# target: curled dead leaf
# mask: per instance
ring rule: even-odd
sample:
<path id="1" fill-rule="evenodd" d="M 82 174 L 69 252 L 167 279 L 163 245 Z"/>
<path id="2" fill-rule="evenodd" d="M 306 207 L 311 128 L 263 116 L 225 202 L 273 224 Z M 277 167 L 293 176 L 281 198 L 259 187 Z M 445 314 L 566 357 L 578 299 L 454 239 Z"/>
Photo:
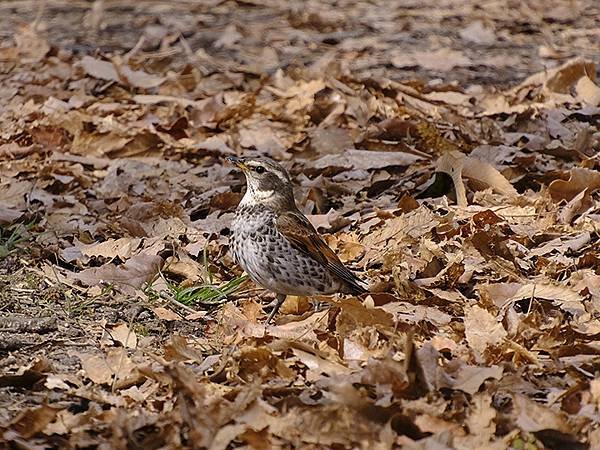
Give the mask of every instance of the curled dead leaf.
<path id="1" fill-rule="evenodd" d="M 557 202 L 563 200 L 572 201 L 578 194 L 587 189 L 590 193 L 595 190 L 600 188 L 600 172 L 588 169 L 576 167 L 576 168 L 571 169 L 569 179 L 567 180 L 558 179 L 551 182 L 548 188 L 550 194 L 553 200 Z"/>

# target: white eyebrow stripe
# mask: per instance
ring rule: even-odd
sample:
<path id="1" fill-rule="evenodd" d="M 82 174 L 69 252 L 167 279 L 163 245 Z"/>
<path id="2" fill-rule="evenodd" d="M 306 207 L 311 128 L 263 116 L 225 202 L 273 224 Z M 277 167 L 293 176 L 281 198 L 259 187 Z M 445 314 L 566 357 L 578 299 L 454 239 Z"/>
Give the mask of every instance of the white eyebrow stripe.
<path id="1" fill-rule="evenodd" d="M 284 173 L 283 173 L 278 170 L 274 170 L 273 172 L 284 182 L 288 182 L 288 178 L 286 177 Z"/>

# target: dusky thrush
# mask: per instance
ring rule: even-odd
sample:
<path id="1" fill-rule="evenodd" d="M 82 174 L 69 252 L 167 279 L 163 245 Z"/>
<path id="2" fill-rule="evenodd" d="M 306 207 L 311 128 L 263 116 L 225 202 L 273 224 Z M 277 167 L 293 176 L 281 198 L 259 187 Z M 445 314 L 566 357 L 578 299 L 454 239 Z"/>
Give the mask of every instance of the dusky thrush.
<path id="1" fill-rule="evenodd" d="M 281 165 L 267 158 L 245 158 L 227 157 L 228 161 L 239 167 L 246 177 L 247 190 L 236 210 L 231 230 L 231 248 L 234 259 L 248 274 L 253 281 L 276 294 L 277 301 L 267 320 L 268 324 L 276 314 L 287 295 L 308 296 L 318 294 L 346 293 L 358 295 L 367 292 L 363 284 L 340 260 L 297 207 L 294 199 L 292 183 L 287 172 Z"/>

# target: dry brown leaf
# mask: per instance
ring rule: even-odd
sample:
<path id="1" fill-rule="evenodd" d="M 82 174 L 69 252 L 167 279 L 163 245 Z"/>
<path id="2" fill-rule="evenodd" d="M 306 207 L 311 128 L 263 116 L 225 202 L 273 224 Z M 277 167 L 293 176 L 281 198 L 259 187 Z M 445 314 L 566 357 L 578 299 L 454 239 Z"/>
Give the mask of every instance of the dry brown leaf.
<path id="1" fill-rule="evenodd" d="M 59 409 L 44 404 L 40 406 L 24 409 L 11 421 L 10 426 L 23 438 L 28 440 L 43 430 L 50 423 L 54 420 L 59 410 Z"/>
<path id="2" fill-rule="evenodd" d="M 114 66 L 111 62 L 97 59 L 86 55 L 82 58 L 80 63 L 84 71 L 88 74 L 96 78 L 109 81 L 119 81 L 119 77 L 117 72 Z"/>
<path id="3" fill-rule="evenodd" d="M 101 342 L 105 345 L 113 346 L 115 341 L 124 347 L 134 349 L 136 348 L 138 342 L 136 333 L 128 327 L 128 325 L 123 322 L 113 326 L 105 325 L 104 328 L 104 332 L 101 338 Z"/>
<path id="4" fill-rule="evenodd" d="M 141 242 L 141 238 L 121 238 L 117 239 L 109 239 L 103 242 L 80 246 L 81 252 L 84 255 L 90 257 L 100 257 L 113 258 L 117 257 L 124 261 L 130 258 Z"/>
<path id="5" fill-rule="evenodd" d="M 169 321 L 175 321 L 183 319 L 180 315 L 169 309 L 162 307 L 157 307 L 152 310 L 160 320 Z M 189 321 L 191 319 L 185 318 Z"/>
<path id="6" fill-rule="evenodd" d="M 591 193 L 593 191 L 600 188 L 600 172 L 595 171 L 588 169 L 576 167 L 570 170 L 570 176 L 568 180 L 555 180 L 549 184 L 548 190 L 554 201 L 559 201 L 564 200 L 571 201 L 580 193 L 586 189 Z"/>
<path id="7" fill-rule="evenodd" d="M 450 91 L 443 91 L 441 92 L 436 91 L 423 95 L 423 97 L 431 101 L 438 102 L 442 102 L 450 105 L 463 106 L 470 106 L 470 102 L 471 96 L 464 94 L 460 92 Z"/>
<path id="8" fill-rule="evenodd" d="M 577 252 L 589 243 L 592 236 L 587 230 L 583 232 L 569 236 L 569 235 L 560 237 L 547 242 L 539 247 L 531 249 L 531 254 L 538 256 L 546 255 L 553 252 L 563 254 L 570 251 Z"/>
<path id="9" fill-rule="evenodd" d="M 394 321 L 391 315 L 381 308 L 376 308 L 368 307 L 356 298 L 353 298 L 335 303 L 341 308 L 341 312 L 337 318 L 337 328 L 340 336 L 345 336 L 358 326 L 371 326 L 378 327 L 385 329 L 393 327 Z"/>
<path id="10" fill-rule="evenodd" d="M 488 163 L 472 157 L 466 157 L 463 163 L 462 172 L 462 176 L 476 180 L 490 187 L 499 193 L 510 197 L 514 197 L 518 195 L 517 191 L 503 175 L 496 169 Z"/>
<path id="11" fill-rule="evenodd" d="M 548 300 L 559 305 L 560 308 L 577 316 L 586 312 L 583 303 L 583 297 L 577 293 L 571 288 L 559 285 L 530 283 L 521 286 L 515 294 L 507 300 L 507 304 L 524 299 L 539 298 Z"/>
<path id="12" fill-rule="evenodd" d="M 383 152 L 353 149 L 347 149 L 341 153 L 325 155 L 313 162 L 314 167 L 318 169 L 323 169 L 332 167 L 337 168 L 360 170 L 378 169 L 396 166 L 407 166 L 423 158 L 414 154 L 399 152 Z"/>
<path id="13" fill-rule="evenodd" d="M 130 142 L 132 141 L 132 137 L 122 137 L 115 133 L 89 133 L 83 132 L 77 134 L 72 144 L 72 152 L 78 154 L 88 156 L 96 156 L 101 157 L 121 149 Z"/>
<path id="14" fill-rule="evenodd" d="M 483 96 L 479 103 L 483 110 L 482 115 L 486 116 L 504 113 L 511 114 L 517 114 L 522 113 L 532 108 L 550 108 L 565 103 L 572 103 L 576 100 L 569 93 L 581 78 L 596 73 L 595 63 L 580 58 L 573 58 L 557 68 L 542 71 L 529 77 L 517 86 L 502 93 Z M 533 91 L 537 91 L 544 96 L 533 96 L 534 101 L 523 101 Z"/>
<path id="15" fill-rule="evenodd" d="M 140 104 L 144 105 L 164 103 L 175 103 L 185 107 L 192 106 L 192 107 L 201 108 L 204 104 L 196 101 L 185 98 L 166 95 L 149 95 L 139 94 L 133 96 L 132 100 Z"/>
<path id="16" fill-rule="evenodd" d="M 319 127 L 309 132 L 311 148 L 320 153 L 329 154 L 334 154 L 341 153 L 346 149 L 350 149 L 354 147 L 354 143 L 349 130 L 344 128 L 334 127 Z"/>
<path id="17" fill-rule="evenodd" d="M 463 154 L 457 151 L 449 151 L 442 154 L 436 163 L 436 171 L 445 173 L 451 177 L 454 185 L 458 206 L 464 208 L 468 205 L 464 183 L 462 179 L 462 173 L 464 164 L 467 157 Z"/>
<path id="18" fill-rule="evenodd" d="M 284 91 L 271 87 L 267 87 L 268 90 L 280 97 L 290 99 L 286 104 L 286 113 L 290 115 L 305 109 L 313 104 L 315 94 L 325 88 L 325 84 L 323 80 L 319 79 L 315 79 L 307 82 L 301 81 L 295 84 Z"/>
<path id="19" fill-rule="evenodd" d="M 0 204 L 0 224 L 8 224 L 12 223 L 20 218 L 23 214 L 23 212 L 4 205 Z"/>
<path id="20" fill-rule="evenodd" d="M 170 258 L 166 260 L 165 265 L 164 272 L 176 275 L 182 277 L 189 282 L 197 282 L 202 280 L 203 276 L 203 267 L 187 255 L 181 254 L 176 257 Z"/>
<path id="21" fill-rule="evenodd" d="M 347 375 L 351 372 L 347 367 L 338 362 L 323 357 L 294 347 L 292 350 L 295 355 L 308 369 L 307 375 L 306 377 L 307 381 L 312 382 L 321 379 L 322 375 L 327 374 L 328 376 Z"/>
<path id="22" fill-rule="evenodd" d="M 154 255 L 141 254 L 133 257 L 128 260 L 123 264 L 118 266 L 111 263 L 107 263 L 97 268 L 89 268 L 77 273 L 70 273 L 69 276 L 72 280 L 78 280 L 87 286 L 105 283 L 114 284 L 118 286 L 126 292 L 135 292 L 135 290 L 140 288 L 155 275 L 162 265 L 163 260 L 160 256 Z"/>
<path id="23" fill-rule="evenodd" d="M 250 128 L 244 128 L 239 131 L 239 141 L 241 146 L 247 148 L 255 148 L 259 153 L 268 154 L 272 156 L 282 154 L 286 147 L 285 144 L 277 132 L 267 123 L 255 124 Z"/>
<path id="24" fill-rule="evenodd" d="M 109 384 L 113 383 L 113 377 L 116 378 L 115 384 L 120 387 L 128 387 L 140 378 L 135 365 L 127 355 L 127 350 L 121 347 L 109 349 L 106 355 L 94 354 L 79 354 L 78 356 L 81 361 L 82 367 L 85 372 L 86 376 L 96 384 Z"/>
<path id="25" fill-rule="evenodd" d="M 365 252 L 365 246 L 359 242 L 357 238 L 354 234 L 343 233 L 339 233 L 334 236 L 329 235 L 324 237 L 328 244 L 336 253 L 342 262 L 347 263 L 355 260 Z"/>
<path id="26" fill-rule="evenodd" d="M 497 415 L 497 411 L 492 405 L 492 396 L 488 393 L 477 393 L 473 399 L 473 408 L 467 420 L 467 425 L 471 433 L 476 435 L 480 445 L 483 447 L 491 440 L 492 440 L 496 431 L 496 425 L 495 420 Z"/>
<path id="27" fill-rule="evenodd" d="M 577 83 L 575 87 L 577 94 L 577 99 L 582 102 L 589 105 L 596 106 L 600 106 L 600 87 L 596 84 L 587 76 L 582 76 Z"/>
<path id="28" fill-rule="evenodd" d="M 447 174 L 452 178 L 455 188 L 458 206 L 463 207 L 467 207 L 467 202 L 466 193 L 462 177 L 473 179 L 493 189 L 498 193 L 513 197 L 518 195 L 516 190 L 500 172 L 487 162 L 463 154 L 457 151 L 450 151 L 443 154 L 436 163 L 436 170 Z"/>
<path id="29" fill-rule="evenodd" d="M 596 69 L 595 65 L 592 61 L 587 61 L 581 58 L 575 58 L 566 62 L 558 68 L 551 70 L 544 74 L 543 72 L 537 75 L 538 78 L 545 78 L 544 85 L 545 88 L 553 92 L 564 94 L 568 93 L 569 89 L 575 85 L 581 77 L 588 76 L 587 74 L 596 74 Z M 535 75 L 527 79 L 530 80 L 534 80 Z"/>
<path id="30" fill-rule="evenodd" d="M 474 350 L 482 355 L 488 347 L 494 346 L 500 344 L 506 338 L 507 334 L 502 325 L 496 318 L 486 310 L 476 305 L 467 309 L 465 316 L 465 333 L 468 344 Z"/>
<path id="31" fill-rule="evenodd" d="M 81 59 L 80 63 L 84 71 L 91 76 L 99 79 L 121 83 L 128 84 L 132 86 L 147 89 L 156 87 L 162 84 L 167 78 L 152 75 L 142 71 L 136 71 L 125 65 L 116 66 L 113 62 L 100 60 L 86 55 Z"/>
<path id="32" fill-rule="evenodd" d="M 311 309 L 311 305 L 307 297 L 294 296 L 288 295 L 285 300 L 280 309 L 282 314 L 292 314 L 297 315 L 305 313 Z M 262 317 L 262 309 L 260 314 Z"/>
<path id="33" fill-rule="evenodd" d="M 503 372 L 503 368 L 495 365 L 487 367 L 482 367 L 462 365 L 455 375 L 455 378 L 452 384 L 452 388 L 457 389 L 472 395 L 476 393 L 487 379 L 492 378 L 497 380 L 501 379 Z"/>
<path id="34" fill-rule="evenodd" d="M 561 210 L 559 214 L 558 219 L 561 223 L 570 224 L 575 217 L 591 209 L 594 205 L 590 190 L 586 188 L 578 194 L 565 205 Z"/>
<path id="35" fill-rule="evenodd" d="M 567 433 L 571 430 L 562 414 L 556 412 L 551 409 L 536 402 L 522 395 L 517 394 L 513 396 L 513 403 L 515 419 L 515 423 L 521 430 L 529 432 L 534 432 L 542 430 L 556 430 Z"/>

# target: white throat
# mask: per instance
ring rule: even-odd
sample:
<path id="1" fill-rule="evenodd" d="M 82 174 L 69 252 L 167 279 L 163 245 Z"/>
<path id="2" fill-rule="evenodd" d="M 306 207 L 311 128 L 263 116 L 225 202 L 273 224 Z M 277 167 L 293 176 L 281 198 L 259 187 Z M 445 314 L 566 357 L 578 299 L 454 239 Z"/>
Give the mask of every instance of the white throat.
<path id="1" fill-rule="evenodd" d="M 257 204 L 261 204 L 268 203 L 269 199 L 273 197 L 274 191 L 272 190 L 254 190 L 249 184 L 248 188 L 239 205 L 242 206 L 252 206 Z"/>

